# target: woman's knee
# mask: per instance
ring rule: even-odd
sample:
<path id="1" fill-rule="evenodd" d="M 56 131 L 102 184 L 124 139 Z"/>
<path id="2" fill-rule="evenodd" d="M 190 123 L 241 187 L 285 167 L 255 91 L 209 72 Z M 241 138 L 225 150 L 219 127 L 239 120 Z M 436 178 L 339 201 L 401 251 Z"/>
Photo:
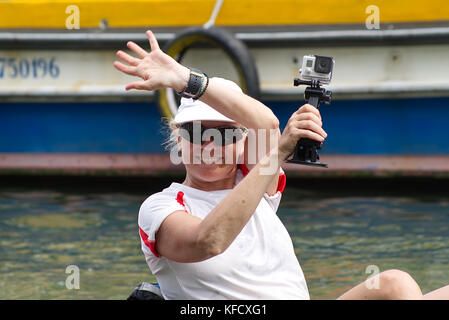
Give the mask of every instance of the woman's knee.
<path id="1" fill-rule="evenodd" d="M 379 288 L 386 299 L 394 299 L 398 300 L 403 299 L 422 299 L 423 296 L 421 290 L 415 280 L 406 272 L 400 270 L 394 269 L 390 269 L 392 270 L 387 270 L 379 274 Z"/>

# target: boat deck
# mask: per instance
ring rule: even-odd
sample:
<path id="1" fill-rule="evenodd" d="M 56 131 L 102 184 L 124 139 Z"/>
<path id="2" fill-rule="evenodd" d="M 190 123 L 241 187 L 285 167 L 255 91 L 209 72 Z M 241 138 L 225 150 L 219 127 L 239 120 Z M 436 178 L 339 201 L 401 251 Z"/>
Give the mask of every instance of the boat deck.
<path id="1" fill-rule="evenodd" d="M 108 176 L 176 176 L 183 175 L 186 169 L 181 165 L 175 165 L 171 163 L 169 155 L 162 154 L 49 154 L 0 153 L 0 175 L 63 175 Z M 410 155 L 411 156 L 401 155 L 376 156 L 370 155 L 327 155 L 321 157 L 321 161 L 328 164 L 329 168 L 324 169 L 315 167 L 303 166 L 289 163 L 282 165 L 289 177 L 313 176 L 334 177 L 396 177 L 400 176 L 417 177 L 449 177 L 449 156 L 445 155 L 434 156 Z"/>

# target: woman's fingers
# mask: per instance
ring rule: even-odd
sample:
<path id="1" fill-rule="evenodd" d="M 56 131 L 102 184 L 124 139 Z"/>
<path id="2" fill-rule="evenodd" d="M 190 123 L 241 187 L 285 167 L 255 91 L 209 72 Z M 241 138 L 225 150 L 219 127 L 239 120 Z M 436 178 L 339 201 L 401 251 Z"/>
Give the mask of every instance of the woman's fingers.
<path id="1" fill-rule="evenodd" d="M 319 110 L 315 107 L 309 104 L 305 104 L 299 108 L 295 113 L 298 114 L 307 112 L 311 112 L 315 114 L 320 120 L 321 118 L 321 116 Z"/>
<path id="2" fill-rule="evenodd" d="M 314 140 L 322 142 L 324 141 L 324 138 L 320 135 L 314 132 L 309 130 L 303 129 L 294 128 L 293 131 L 293 132 L 298 138 L 297 140 L 299 140 L 299 138 L 308 138 Z"/>
<path id="3" fill-rule="evenodd" d="M 303 120 L 297 122 L 294 127 L 298 129 L 305 129 L 313 132 L 321 136 L 323 139 L 327 137 L 327 134 L 321 127 L 311 120 Z"/>
<path id="4" fill-rule="evenodd" d="M 323 141 L 327 137 L 327 133 L 323 130 L 321 116 L 318 109 L 313 106 L 309 104 L 306 104 L 302 106 L 294 113 L 289 121 L 291 121 L 291 125 L 296 129 L 300 129 L 304 130 L 309 131 L 317 135 L 314 140 L 319 137 L 318 141 Z"/>
<path id="5" fill-rule="evenodd" d="M 320 118 L 315 113 L 309 112 L 304 112 L 302 113 L 294 113 L 287 123 L 287 125 L 293 128 L 305 129 L 313 131 L 318 134 L 325 138 L 327 137 L 327 133 L 323 130 L 322 126 L 322 122 Z"/>
<path id="6" fill-rule="evenodd" d="M 137 54 L 139 57 L 144 58 L 146 57 L 148 53 L 143 49 L 135 43 L 131 41 L 130 40 L 127 44 L 127 47 Z"/>
<path id="7" fill-rule="evenodd" d="M 123 51 L 119 50 L 117 53 L 117 56 L 122 60 L 132 66 L 137 66 L 141 61 L 141 60 L 134 57 L 128 54 Z"/>
<path id="8" fill-rule="evenodd" d="M 151 52 L 147 52 L 134 42 L 130 41 L 127 42 L 127 47 L 134 52 L 137 56 L 133 56 L 121 50 L 117 51 L 117 55 L 121 60 L 123 62 L 117 61 L 114 62 L 114 67 L 120 71 L 128 75 L 140 77 L 143 81 L 139 80 L 128 84 L 125 88 L 127 90 L 135 89 L 140 90 L 147 90 L 151 91 L 163 87 L 169 87 L 171 78 L 173 78 L 169 64 L 176 61 L 170 57 L 166 56 L 159 48 L 159 45 L 156 38 L 150 29 L 146 32 L 151 48 Z"/>
<path id="9" fill-rule="evenodd" d="M 120 71 L 121 71 L 129 75 L 133 76 L 137 75 L 136 71 L 136 67 L 132 66 L 128 66 L 118 61 L 115 61 L 114 63 L 114 67 Z"/>
<path id="10" fill-rule="evenodd" d="M 309 120 L 313 121 L 318 125 L 321 127 L 322 125 L 322 120 L 315 114 L 311 112 L 309 112 L 305 113 L 295 114 L 292 118 L 297 121 L 305 120 Z"/>
<path id="11" fill-rule="evenodd" d="M 130 83 L 124 88 L 127 90 L 135 89 L 139 90 L 143 90 L 146 89 L 145 86 L 145 81 L 138 81 Z"/>
<path id="12" fill-rule="evenodd" d="M 149 40 L 151 51 L 153 51 L 159 49 L 159 46 L 156 38 L 151 30 L 147 30 L 149 31 L 146 31 L 147 36 Z"/>

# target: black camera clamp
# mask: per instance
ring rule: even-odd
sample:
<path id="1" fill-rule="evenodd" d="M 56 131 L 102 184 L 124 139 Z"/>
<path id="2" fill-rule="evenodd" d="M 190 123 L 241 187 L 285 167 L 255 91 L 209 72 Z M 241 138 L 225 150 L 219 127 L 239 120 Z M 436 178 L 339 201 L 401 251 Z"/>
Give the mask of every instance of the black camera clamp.
<path id="1" fill-rule="evenodd" d="M 318 141 L 306 138 L 301 138 L 297 143 L 291 159 L 287 160 L 287 162 L 313 166 L 327 167 L 327 164 L 324 164 L 319 161 L 319 155 L 317 150 L 321 149 L 323 143 Z M 321 87 L 319 80 L 303 80 L 296 78 L 294 80 L 294 86 L 305 85 L 309 85 L 305 90 L 304 95 L 306 102 L 314 106 L 318 109 L 321 102 L 325 102 L 326 104 L 330 104 L 332 95 L 332 92 Z"/>

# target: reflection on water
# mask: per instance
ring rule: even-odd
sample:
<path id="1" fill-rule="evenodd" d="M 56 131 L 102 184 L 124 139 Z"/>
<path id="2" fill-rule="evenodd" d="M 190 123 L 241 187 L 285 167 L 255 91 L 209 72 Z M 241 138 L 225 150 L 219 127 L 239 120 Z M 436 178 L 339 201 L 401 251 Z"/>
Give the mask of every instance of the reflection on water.
<path id="1" fill-rule="evenodd" d="M 79 194 L 48 191 L 15 190 L 0 191 L 0 299 L 125 299 L 138 282 L 155 280 L 148 269 L 141 251 L 137 228 L 137 212 L 146 195 L 112 193 L 108 194 Z M 366 197 L 306 196 L 292 189 L 286 190 L 279 214 L 291 234 L 296 251 L 306 277 L 312 298 L 333 299 L 369 276 L 365 271 L 369 265 L 376 265 L 381 270 L 396 268 L 409 272 L 426 292 L 449 283 L 449 203 L 447 198 L 419 199 L 412 197 Z M 68 290 L 65 285 L 67 265 L 78 265 L 80 273 L 80 290 Z"/>
<path id="2" fill-rule="evenodd" d="M 449 283 L 449 199 L 435 198 L 429 200 L 404 197 L 383 197 L 357 198 L 345 197 L 308 200 L 284 203 L 282 217 L 292 236 L 296 251 L 305 272 L 312 298 L 335 298 L 343 292 L 366 279 L 371 274 L 366 272 L 369 265 L 377 265 L 381 271 L 394 268 L 409 272 L 418 281 L 424 294 Z"/>
<path id="3" fill-rule="evenodd" d="M 1 259 L 0 272 L 0 299 L 125 299 L 139 281 L 153 281 L 141 252 L 136 223 L 137 213 L 142 197 L 122 194 L 77 195 L 52 192 L 31 192 L 26 190 L 19 192 L 0 192 L 0 255 Z M 67 290 L 65 284 L 66 277 L 70 275 L 65 273 L 66 267 L 73 264 L 80 268 L 80 290 Z"/>

